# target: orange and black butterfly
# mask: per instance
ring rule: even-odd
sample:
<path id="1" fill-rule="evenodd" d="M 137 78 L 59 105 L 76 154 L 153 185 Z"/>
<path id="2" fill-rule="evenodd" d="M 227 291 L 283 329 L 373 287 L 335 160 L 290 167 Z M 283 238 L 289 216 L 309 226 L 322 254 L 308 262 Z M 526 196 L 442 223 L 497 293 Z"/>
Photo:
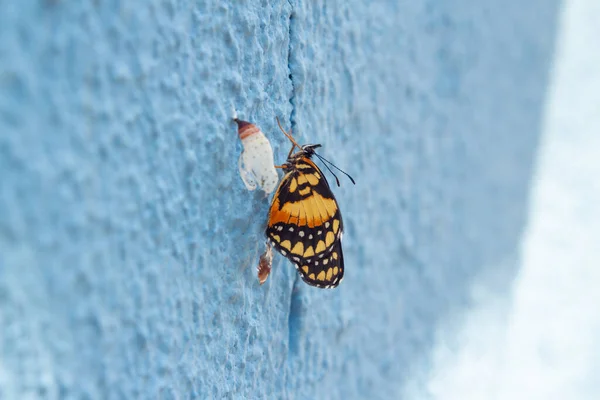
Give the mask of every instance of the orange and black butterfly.
<path id="1" fill-rule="evenodd" d="M 343 223 L 338 204 L 323 173 L 311 158 L 315 155 L 322 160 L 325 160 L 314 151 L 320 144 L 299 146 L 290 134 L 284 130 L 277 119 L 280 128 L 293 144 L 284 165 L 277 167 L 283 169 L 285 173 L 275 193 L 270 207 L 266 232 L 269 242 L 283 255 L 293 263 L 303 279 L 307 284 L 321 288 L 333 288 L 338 286 L 344 275 L 344 262 L 342 248 Z M 297 146 L 298 151 L 293 153 Z M 325 163 L 327 169 L 331 171 Z"/>

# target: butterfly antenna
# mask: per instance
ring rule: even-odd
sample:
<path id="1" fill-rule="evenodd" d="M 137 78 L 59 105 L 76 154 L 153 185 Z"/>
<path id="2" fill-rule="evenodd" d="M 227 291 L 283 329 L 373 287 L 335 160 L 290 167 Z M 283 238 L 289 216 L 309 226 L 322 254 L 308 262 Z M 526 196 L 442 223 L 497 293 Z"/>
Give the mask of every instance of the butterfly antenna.
<path id="1" fill-rule="evenodd" d="M 297 148 L 301 149 L 301 147 L 294 139 L 291 135 L 291 133 L 287 133 L 282 126 L 280 122 L 278 117 L 276 117 L 276 120 L 280 129 L 284 134 L 292 143 L 293 145 L 292 149 L 295 147 L 299 147 Z"/>
<path id="2" fill-rule="evenodd" d="M 330 173 L 335 177 L 338 188 L 339 187 L 341 186 L 338 178 L 329 167 L 327 164 L 323 163 Z M 317 153 L 314 153 L 320 160 L 321 158 Z"/>
<path id="3" fill-rule="evenodd" d="M 354 185 L 355 183 L 354 179 L 349 175 L 349 174 L 342 170 L 334 164 L 323 157 L 316 153 L 314 153 L 320 160 L 329 164 L 339 171 L 346 175 L 351 181 Z M 327 165 L 328 164 L 324 164 L 331 173 L 335 176 L 335 174 L 333 174 Z M 340 186 L 339 181 L 338 179 L 338 186 Z M 336 179 L 337 181 L 337 177 L 336 175 Z"/>

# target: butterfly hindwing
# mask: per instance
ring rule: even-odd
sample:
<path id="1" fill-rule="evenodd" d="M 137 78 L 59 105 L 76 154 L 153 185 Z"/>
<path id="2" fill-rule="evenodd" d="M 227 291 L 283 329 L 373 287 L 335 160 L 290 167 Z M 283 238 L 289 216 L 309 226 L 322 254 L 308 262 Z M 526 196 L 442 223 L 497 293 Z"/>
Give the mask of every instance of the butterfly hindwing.
<path id="1" fill-rule="evenodd" d="M 276 192 L 269 213 L 269 220 L 266 232 L 268 239 L 276 249 L 294 264 L 305 282 L 311 285 L 324 288 L 335 287 L 341 282 L 344 272 L 344 267 L 341 243 L 343 223 L 337 202 L 325 178 L 319 168 L 309 158 L 299 158 L 295 163 L 292 169 L 285 175 Z"/>

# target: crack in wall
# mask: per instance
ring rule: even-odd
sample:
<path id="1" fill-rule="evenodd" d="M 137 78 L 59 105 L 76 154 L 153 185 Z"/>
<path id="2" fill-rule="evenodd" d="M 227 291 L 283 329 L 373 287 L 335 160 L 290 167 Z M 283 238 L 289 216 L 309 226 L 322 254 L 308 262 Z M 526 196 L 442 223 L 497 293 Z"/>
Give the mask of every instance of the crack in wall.
<path id="1" fill-rule="evenodd" d="M 288 318 L 288 355 L 287 362 L 291 362 L 293 358 L 299 354 L 299 351 L 302 327 L 304 315 L 304 309 L 302 297 L 298 284 L 300 275 L 296 274 L 290 300 L 290 308 Z"/>
<path id="2" fill-rule="evenodd" d="M 298 275 L 296 274 L 290 301 L 290 308 L 288 316 L 288 353 L 287 362 L 289 363 L 299 354 L 300 334 L 303 316 L 302 307 L 302 302 L 297 285 L 298 281 Z M 293 2 L 289 0 L 288 3 L 290 7 L 288 30 L 288 55 L 287 59 L 288 75 L 291 85 L 291 93 L 289 101 L 292 108 L 290 116 L 290 125 L 293 133 L 296 127 L 295 117 L 296 111 L 295 96 L 296 90 L 291 67 L 292 59 L 292 39 L 295 22 Z"/>
<path id="3" fill-rule="evenodd" d="M 288 55 L 287 62 L 288 70 L 289 74 L 288 75 L 292 88 L 290 99 L 289 101 L 292 107 L 292 110 L 290 116 L 290 123 L 292 131 L 294 133 L 296 124 L 295 121 L 296 108 L 295 103 L 295 85 L 292 73 L 291 63 L 292 53 L 292 36 L 294 28 L 295 22 L 294 12 L 294 8 L 291 0 L 288 3 L 290 7 L 289 23 L 288 28 Z"/>

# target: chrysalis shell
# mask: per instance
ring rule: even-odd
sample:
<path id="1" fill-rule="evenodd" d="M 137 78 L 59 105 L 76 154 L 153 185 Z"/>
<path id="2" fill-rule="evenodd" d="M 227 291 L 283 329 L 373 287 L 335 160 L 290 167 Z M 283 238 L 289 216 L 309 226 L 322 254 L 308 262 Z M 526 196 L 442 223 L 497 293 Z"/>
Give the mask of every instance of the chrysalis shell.
<path id="1" fill-rule="evenodd" d="M 238 125 L 238 134 L 243 146 L 243 151 L 238 161 L 240 175 L 247 189 L 251 191 L 259 187 L 267 194 L 271 193 L 276 187 L 278 180 L 278 175 L 274 165 L 273 151 L 269 141 L 263 133 L 256 125 L 236 118 L 235 120 Z"/>
<path id="2" fill-rule="evenodd" d="M 257 275 L 260 285 L 264 284 L 268 277 L 271 271 L 272 261 L 273 258 L 272 249 L 269 243 L 266 241 L 266 247 L 265 252 L 261 255 L 259 260 L 259 264 L 257 268 Z"/>

